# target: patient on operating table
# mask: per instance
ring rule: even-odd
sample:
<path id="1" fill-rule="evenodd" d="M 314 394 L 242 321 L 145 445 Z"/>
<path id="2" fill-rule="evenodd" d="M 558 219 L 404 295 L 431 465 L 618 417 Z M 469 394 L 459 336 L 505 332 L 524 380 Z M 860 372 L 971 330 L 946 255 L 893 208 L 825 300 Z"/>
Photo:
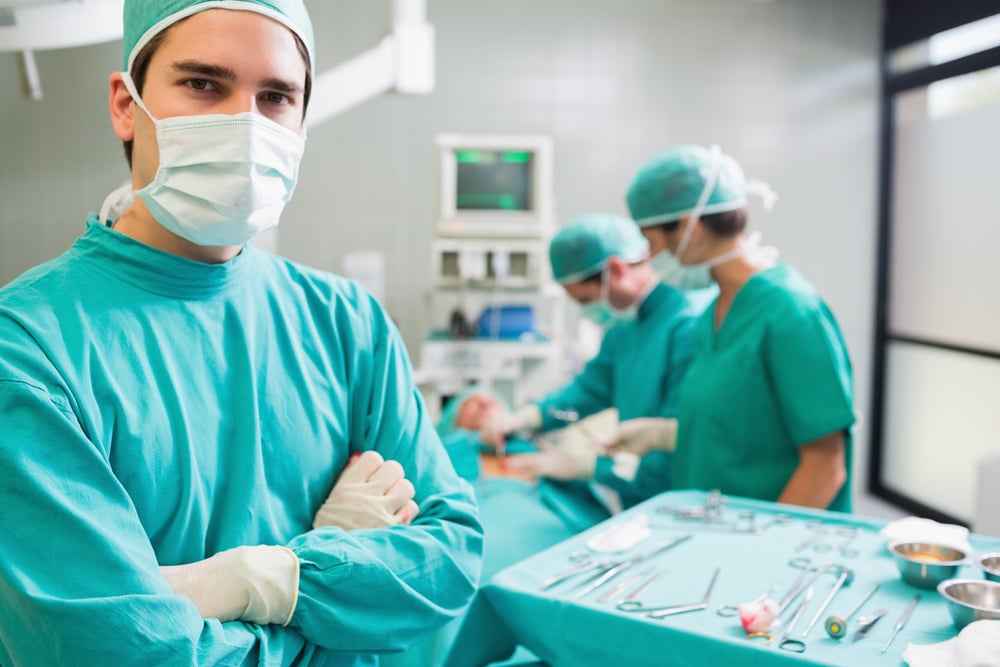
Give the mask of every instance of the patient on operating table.
<path id="1" fill-rule="evenodd" d="M 590 526 L 608 517 L 610 513 L 604 497 L 591 482 L 578 480 L 562 480 L 548 476 L 530 463 L 540 450 L 534 441 L 516 437 L 508 438 L 503 456 L 499 456 L 494 448 L 480 441 L 480 427 L 490 416 L 510 410 L 505 401 L 490 389 L 475 385 L 456 394 L 446 405 L 437 426 L 437 431 L 459 476 L 475 484 L 482 504 L 484 494 L 495 493 L 502 486 L 505 492 L 516 492 L 560 516 L 573 532 Z M 558 446 L 542 445 L 546 449 L 565 446 L 594 446 L 568 434 Z"/>
<path id="2" fill-rule="evenodd" d="M 494 448 L 481 442 L 479 436 L 479 430 L 483 423 L 494 414 L 507 412 L 508 408 L 502 398 L 486 388 L 473 385 L 454 396 L 445 407 L 437 428 L 439 434 L 460 476 L 470 481 L 483 477 L 512 477 L 533 481 L 536 476 L 511 470 L 506 464 L 506 458 L 498 456 Z M 512 437 L 505 451 L 512 454 L 535 451 L 535 446 L 530 442 Z"/>

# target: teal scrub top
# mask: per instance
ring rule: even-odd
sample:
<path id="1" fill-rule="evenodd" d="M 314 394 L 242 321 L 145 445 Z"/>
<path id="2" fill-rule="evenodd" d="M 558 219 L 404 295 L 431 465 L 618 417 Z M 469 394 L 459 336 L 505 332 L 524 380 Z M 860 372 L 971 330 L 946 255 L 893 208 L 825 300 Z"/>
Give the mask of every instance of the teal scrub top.
<path id="1" fill-rule="evenodd" d="M 598 353 L 568 385 L 548 395 L 537 404 L 542 414 L 544 430 L 567 426 L 555 416 L 560 411 L 572 409 L 582 418 L 612 407 L 618 410 L 620 421 L 641 417 L 676 417 L 681 385 L 694 355 L 697 313 L 683 292 L 661 283 L 650 292 L 639 307 L 636 319 L 607 330 Z M 598 460 L 596 480 L 618 491 L 625 506 L 631 506 L 670 488 L 672 455 L 662 452 L 653 452 L 642 459 L 634 481 L 628 482 L 612 474 L 612 460 L 604 457 Z"/>
<path id="2" fill-rule="evenodd" d="M 474 594 L 481 568 L 482 530 L 472 487 L 457 476 L 415 390 L 401 337 L 374 298 L 352 282 L 278 258 L 249 246 L 230 262 L 212 266 L 160 252 L 101 225 L 92 217 L 84 234 L 65 255 L 26 273 L 0 291 L 0 638 L 0 665 L 375 665 L 378 653 L 403 650 L 461 613 Z M 238 545 L 285 544 L 299 557 L 301 574 L 297 606 L 288 627 L 202 619 L 192 602 L 171 592 L 158 566 L 190 563 Z M 311 528 L 312 519 L 350 455 L 370 449 L 401 463 L 421 510 L 413 525 L 345 532 L 335 527 Z"/>
<path id="3" fill-rule="evenodd" d="M 674 460 L 674 488 L 720 489 L 723 493 L 775 502 L 799 463 L 797 447 L 835 432 L 844 431 L 847 481 L 828 508 L 845 512 L 851 509 L 852 436 L 853 414 L 851 368 L 847 350 L 834 317 L 815 290 L 797 271 L 782 264 L 754 275 L 737 294 L 718 332 L 714 326 L 714 308 L 707 309 L 698 322 L 698 352 L 689 372 L 680 403 L 678 440 Z"/>

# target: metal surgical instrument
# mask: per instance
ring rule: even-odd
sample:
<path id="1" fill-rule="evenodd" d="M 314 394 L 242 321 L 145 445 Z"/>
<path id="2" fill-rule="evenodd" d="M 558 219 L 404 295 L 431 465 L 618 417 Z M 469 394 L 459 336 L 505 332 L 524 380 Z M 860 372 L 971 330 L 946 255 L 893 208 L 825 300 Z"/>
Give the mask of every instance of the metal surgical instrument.
<path id="1" fill-rule="evenodd" d="M 635 600 L 621 601 L 617 606 L 620 611 L 642 613 L 651 618 L 659 619 L 674 615 L 707 608 L 710 597 L 722 568 L 717 568 L 701 601 L 693 603 L 656 607 L 646 607 Z"/>
<path id="2" fill-rule="evenodd" d="M 896 624 L 890 636 L 883 647 L 880 649 L 880 653 L 884 653 L 889 647 L 898 633 L 906 623 L 920 599 L 920 594 L 916 594 L 905 610 Z"/>
<path id="3" fill-rule="evenodd" d="M 650 576 L 643 582 L 617 602 L 618 608 L 621 609 L 625 606 L 632 605 L 640 606 L 637 601 L 638 597 L 654 583 L 665 574 L 666 569 Z"/>
<path id="4" fill-rule="evenodd" d="M 825 620 L 824 627 L 831 638 L 839 639 L 846 635 L 848 622 L 874 594 L 880 588 L 880 584 L 876 584 L 843 616 L 831 615 Z"/>
<path id="5" fill-rule="evenodd" d="M 862 639 L 868 635 L 880 619 L 889 612 L 885 609 L 879 609 L 870 614 L 862 616 L 858 618 L 858 627 L 852 639 L 852 642 Z"/>
<path id="6" fill-rule="evenodd" d="M 577 562 L 577 564 L 549 578 L 542 583 L 541 590 L 545 590 L 554 586 L 573 577 L 586 572 L 599 569 L 606 567 L 608 563 L 604 561 L 596 561 L 588 559 Z"/>
<path id="7" fill-rule="evenodd" d="M 840 575 L 831 590 L 818 609 L 801 634 L 800 638 L 804 642 L 810 632 L 816 623 L 829 606 L 835 596 L 844 585 L 849 585 L 853 579 L 853 572 L 848 568 L 842 566 Z"/>
<path id="8" fill-rule="evenodd" d="M 692 537 L 692 535 L 686 535 L 667 541 L 646 554 L 614 563 L 608 565 L 582 584 L 583 588 L 576 592 L 572 599 L 579 599 L 600 587 L 616 576 L 632 567 L 678 545 Z"/>
<path id="9" fill-rule="evenodd" d="M 639 573 L 618 584 L 614 588 L 598 597 L 598 602 L 607 602 L 623 594 L 629 587 L 638 582 L 653 571 L 653 566 L 649 566 Z"/>
<path id="10" fill-rule="evenodd" d="M 834 571 L 840 571 L 845 568 L 840 565 L 835 565 L 818 566 L 811 564 L 808 558 L 795 558 L 788 562 L 790 566 L 803 569 L 803 572 L 786 595 L 780 602 L 778 611 L 775 617 L 780 617 L 788 607 L 802 591 L 813 584 L 818 577 L 827 572 Z M 808 576 L 811 571 L 813 574 Z"/>
<path id="11" fill-rule="evenodd" d="M 790 638 L 799 619 L 803 613 L 815 590 L 810 586 L 806 591 L 791 619 L 785 631 L 779 640 L 779 648 L 799 653 L 804 652 L 805 648 L 804 642 Z"/>

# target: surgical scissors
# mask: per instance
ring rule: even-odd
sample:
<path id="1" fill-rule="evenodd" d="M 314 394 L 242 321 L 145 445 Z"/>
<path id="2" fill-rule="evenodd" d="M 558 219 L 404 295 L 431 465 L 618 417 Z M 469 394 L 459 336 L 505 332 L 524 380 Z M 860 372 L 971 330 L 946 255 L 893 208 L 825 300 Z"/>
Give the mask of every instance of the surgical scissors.
<path id="1" fill-rule="evenodd" d="M 598 561 L 588 558 L 584 559 L 578 560 L 575 565 L 561 572 L 554 575 L 542 583 L 541 590 L 546 590 L 573 577 L 586 572 L 603 568 L 609 564 L 605 561 Z M 571 555 L 571 561 L 575 559 Z"/>
<path id="2" fill-rule="evenodd" d="M 655 607 L 646 607 L 634 599 L 621 601 L 615 606 L 621 611 L 633 613 L 641 613 L 651 618 L 661 619 L 669 616 L 698 610 L 706 608 L 718 577 L 722 568 L 717 568 L 701 601 L 694 603 Z"/>
<path id="3" fill-rule="evenodd" d="M 582 588 L 576 592 L 572 599 L 578 599 L 590 593 L 606 583 L 619 574 L 661 553 L 674 547 L 691 538 L 690 534 L 663 542 L 651 551 L 645 554 L 621 561 L 610 563 L 602 569 L 598 567 L 598 572 L 581 584 Z"/>
<path id="4" fill-rule="evenodd" d="M 791 637 L 797 623 L 804 611 L 814 592 L 813 588 L 809 587 L 806 591 L 791 619 L 785 631 L 779 640 L 779 648 L 799 653 L 804 652 L 806 647 L 804 642 Z"/>
<path id="5" fill-rule="evenodd" d="M 637 586 L 630 592 L 617 601 L 618 608 L 622 609 L 626 606 L 641 606 L 637 601 L 638 596 L 641 594 L 666 573 L 666 569 L 650 576 L 643 582 Z M 620 587 L 621 590 L 616 589 L 617 593 L 623 592 L 627 587 L 642 577 L 642 575 L 637 575 L 637 577 L 632 578 Z M 615 596 L 610 595 L 601 597 L 609 599 Z"/>

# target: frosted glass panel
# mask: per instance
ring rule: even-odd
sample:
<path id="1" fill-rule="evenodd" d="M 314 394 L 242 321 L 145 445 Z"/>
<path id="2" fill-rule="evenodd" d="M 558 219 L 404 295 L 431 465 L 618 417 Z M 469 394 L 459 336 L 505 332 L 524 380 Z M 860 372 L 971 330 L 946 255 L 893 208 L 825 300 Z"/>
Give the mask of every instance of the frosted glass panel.
<path id="1" fill-rule="evenodd" d="M 1000 351 L 1000 310 L 997 306 L 996 290 L 1000 282 L 1000 216 L 997 212 L 1000 198 L 996 175 L 1000 172 L 1000 105 L 987 106 L 939 120 L 927 120 L 912 112 L 925 101 L 925 90 L 899 95 L 897 108 L 907 119 L 900 118 L 897 134 L 892 202 L 893 208 L 889 329 L 892 334 L 913 336 L 963 346 Z"/>
<path id="2" fill-rule="evenodd" d="M 886 486 L 917 501 L 968 522 L 973 521 L 977 464 L 982 459 L 1000 452 L 1000 361 L 982 357 L 903 343 L 891 343 L 887 349 L 887 370 L 883 478 Z"/>

